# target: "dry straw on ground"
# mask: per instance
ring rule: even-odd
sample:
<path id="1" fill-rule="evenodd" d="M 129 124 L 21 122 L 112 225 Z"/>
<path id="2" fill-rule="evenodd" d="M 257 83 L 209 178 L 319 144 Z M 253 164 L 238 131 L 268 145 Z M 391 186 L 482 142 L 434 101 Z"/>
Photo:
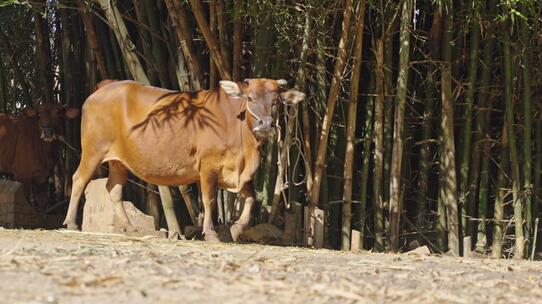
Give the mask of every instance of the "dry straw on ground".
<path id="1" fill-rule="evenodd" d="M 142 238 L 60 231 L 28 231 L 0 229 L 0 294 L 4 303 L 194 303 L 299 303 L 537 303 L 542 296 L 542 276 L 540 262 L 481 259 L 466 259 L 420 254 L 408 254 L 346 253 L 335 251 L 256 245 L 217 244 L 211 245 L 198 241 L 172 241 L 152 237 Z"/>

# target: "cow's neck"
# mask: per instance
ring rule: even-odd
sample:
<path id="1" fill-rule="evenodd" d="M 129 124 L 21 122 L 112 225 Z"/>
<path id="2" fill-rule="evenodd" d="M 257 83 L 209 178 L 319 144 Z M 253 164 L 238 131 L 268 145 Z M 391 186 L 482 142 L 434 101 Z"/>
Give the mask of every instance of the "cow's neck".
<path id="1" fill-rule="evenodd" d="M 235 140 L 241 151 L 245 161 L 245 170 L 244 174 L 252 176 L 258 168 L 260 156 L 259 149 L 261 142 L 257 140 L 252 131 L 254 120 L 246 109 L 245 101 L 239 100 L 233 100 L 227 97 L 228 103 L 228 108 L 233 110 L 230 115 L 234 115 L 236 117 L 235 122 L 235 126 L 232 126 L 232 130 L 239 130 L 234 133 L 238 134 Z"/>

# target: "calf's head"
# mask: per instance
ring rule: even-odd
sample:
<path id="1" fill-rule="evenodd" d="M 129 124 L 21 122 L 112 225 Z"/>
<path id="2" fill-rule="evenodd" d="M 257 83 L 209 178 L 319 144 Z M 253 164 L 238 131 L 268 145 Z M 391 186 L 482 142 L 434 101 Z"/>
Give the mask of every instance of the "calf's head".
<path id="1" fill-rule="evenodd" d="M 274 131 L 276 127 L 275 123 L 277 112 L 277 108 L 279 103 L 294 105 L 304 100 L 305 94 L 296 90 L 292 89 L 284 91 L 283 87 L 288 83 L 283 79 L 276 80 L 268 79 L 246 79 L 241 86 L 235 82 L 229 81 L 220 81 L 220 86 L 230 98 L 239 99 L 245 103 L 245 108 L 247 112 L 247 120 L 257 140 L 262 141 L 269 137 Z"/>
<path id="2" fill-rule="evenodd" d="M 58 104 L 40 104 L 36 109 L 32 107 L 28 107 L 23 110 L 24 115 L 29 118 L 37 119 L 41 134 L 41 139 L 47 142 L 50 142 L 58 138 L 63 135 L 63 126 L 64 118 L 73 119 L 80 115 L 79 109 Z"/>

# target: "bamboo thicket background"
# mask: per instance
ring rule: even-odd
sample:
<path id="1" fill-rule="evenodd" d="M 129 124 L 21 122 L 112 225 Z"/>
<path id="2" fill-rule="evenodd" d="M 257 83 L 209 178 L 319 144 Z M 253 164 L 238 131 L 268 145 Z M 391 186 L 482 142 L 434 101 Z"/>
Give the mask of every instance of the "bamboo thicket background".
<path id="1" fill-rule="evenodd" d="M 57 0 L 32 1 L 2 0 L 0 10 L 0 112 L 17 113 L 22 107 L 43 102 L 60 102 L 80 107 L 100 79 L 131 79 L 171 89 L 188 90 L 215 88 L 219 80 L 263 77 L 288 80 L 290 85 L 307 93 L 307 100 L 296 109 L 284 109 L 280 121 L 285 144 L 269 142 L 263 149 L 261 167 L 256 177 L 259 199 L 268 220 L 282 228 L 286 212 L 296 203 L 325 210 L 325 247 L 350 249 L 352 228 L 360 232 L 363 248 L 381 251 L 406 249 L 414 239 L 439 251 L 465 252 L 471 249 L 498 257 L 529 258 L 537 249 L 538 219 L 541 211 L 542 135 L 541 99 L 542 63 L 541 7 L 537 0 L 400 0 L 394 1 L 372 0 L 207 0 L 99 0 L 95 1 Z M 78 123 L 67 124 L 68 139 L 78 147 Z M 197 186 L 181 187 L 184 199 L 197 201 Z M 78 159 L 66 151 L 67 171 L 72 173 Z M 220 193 L 222 206 L 234 202 L 235 196 Z M 146 193 L 147 200 L 158 200 L 153 192 Z M 194 221 L 194 216 L 185 215 L 182 222 Z M 464 246 L 462 238 L 472 237 Z"/>

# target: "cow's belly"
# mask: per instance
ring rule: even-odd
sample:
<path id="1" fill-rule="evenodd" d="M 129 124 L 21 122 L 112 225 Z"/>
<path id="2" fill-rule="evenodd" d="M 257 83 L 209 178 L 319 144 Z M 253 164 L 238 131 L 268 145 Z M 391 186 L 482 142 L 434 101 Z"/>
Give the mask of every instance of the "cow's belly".
<path id="1" fill-rule="evenodd" d="M 193 145 L 188 141 L 181 138 L 173 138 L 165 135 L 148 139 L 134 138 L 128 138 L 124 141 L 113 146 L 104 160 L 118 160 L 124 164 L 131 172 L 143 180 L 150 183 L 160 185 L 178 185 L 189 184 L 197 181 L 199 177 Z"/>

